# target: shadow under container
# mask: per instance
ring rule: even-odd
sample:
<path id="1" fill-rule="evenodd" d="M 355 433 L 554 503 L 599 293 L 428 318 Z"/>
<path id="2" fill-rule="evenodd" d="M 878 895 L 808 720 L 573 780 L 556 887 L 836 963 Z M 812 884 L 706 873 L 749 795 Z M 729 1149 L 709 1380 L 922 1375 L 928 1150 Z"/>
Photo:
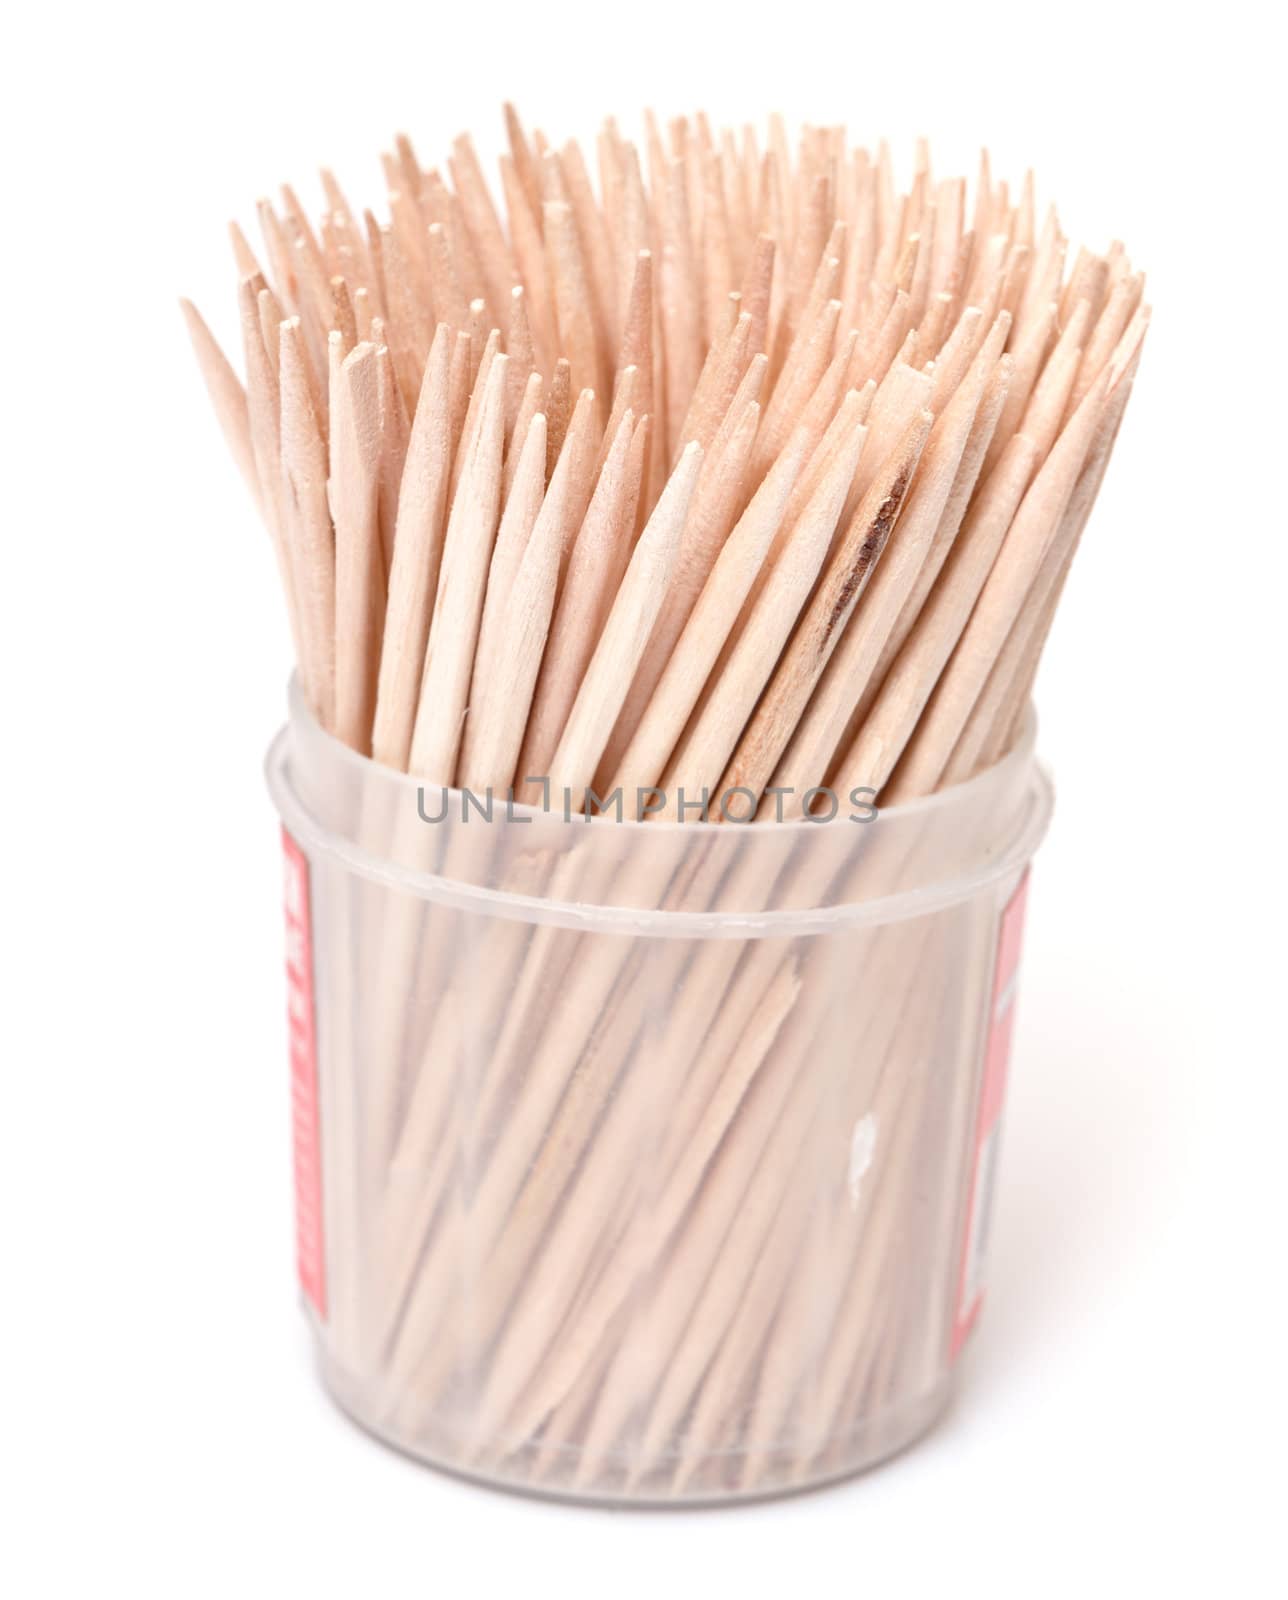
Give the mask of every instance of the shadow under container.
<path id="1" fill-rule="evenodd" d="M 376 766 L 320 731 L 298 697 L 268 757 L 269 786 L 285 826 L 299 1268 L 325 1384 L 345 1412 L 415 1458 L 495 1484 L 579 1500 L 665 1504 L 714 1502 L 782 1493 L 857 1472 L 910 1443 L 946 1405 L 956 1354 L 978 1310 L 1027 864 L 1050 819 L 1051 786 L 1035 759 L 1032 714 L 1011 754 L 968 784 L 879 814 L 841 794 L 834 821 L 749 824 L 589 821 L 473 799 Z"/>

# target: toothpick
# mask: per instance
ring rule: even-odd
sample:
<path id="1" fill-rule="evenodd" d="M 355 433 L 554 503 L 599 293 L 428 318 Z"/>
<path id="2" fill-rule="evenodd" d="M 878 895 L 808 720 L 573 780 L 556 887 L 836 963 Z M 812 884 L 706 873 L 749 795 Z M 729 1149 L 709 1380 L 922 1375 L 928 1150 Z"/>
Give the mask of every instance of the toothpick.
<path id="1" fill-rule="evenodd" d="M 517 455 L 514 483 L 505 493 L 504 508 L 492 553 L 475 656 L 473 680 L 469 697 L 471 712 L 466 725 L 464 766 L 476 765 L 470 758 L 470 743 L 479 737 L 477 730 L 485 720 L 481 712 L 487 679 L 503 648 L 503 625 L 510 592 L 546 494 L 546 417 L 538 411 L 529 424 Z"/>
<path id="2" fill-rule="evenodd" d="M 662 673 L 610 781 L 609 789 L 633 790 L 657 784 L 676 745 L 775 540 L 811 441 L 803 428 L 799 428 L 759 488 L 724 545 Z"/>
<path id="3" fill-rule="evenodd" d="M 601 372 L 598 334 L 587 275 L 571 207 L 560 202 L 547 202 L 543 209 L 548 272 L 553 283 L 557 331 L 561 349 L 567 352 L 571 382 L 577 388 L 604 389 L 607 379 Z"/>
<path id="4" fill-rule="evenodd" d="M 505 309 L 508 295 L 516 280 L 517 272 L 473 143 L 468 135 L 461 135 L 454 141 L 454 153 L 449 164 L 460 200 L 465 223 L 477 252 L 487 290 L 486 300 L 498 315 Z"/>
<path id="5" fill-rule="evenodd" d="M 229 449 L 257 506 L 261 503 L 260 489 L 251 438 L 247 407 L 246 391 L 194 305 L 182 298 L 180 304 L 194 349 L 216 417 Z"/>
<path id="6" fill-rule="evenodd" d="M 608 738 L 657 617 L 679 550 L 681 534 L 704 456 L 696 443 L 686 446 L 636 546 L 550 764 L 549 776 L 553 792 L 580 796 L 592 782 Z"/>
<path id="7" fill-rule="evenodd" d="M 964 501 L 949 513 L 953 489 L 1005 335 L 1006 323 L 1000 321 L 995 336 L 978 357 L 968 380 L 952 398 L 930 433 L 896 538 L 873 577 L 857 621 L 845 630 L 816 690 L 789 727 L 771 780 L 775 789 L 789 789 L 798 795 L 823 782 L 848 726 L 870 683 L 878 677 L 890 639 L 919 585 L 928 591 L 955 535 Z M 923 579 L 928 564 L 935 570 Z"/>
<path id="8" fill-rule="evenodd" d="M 506 356 L 498 352 L 491 360 L 474 423 L 462 441 L 463 464 L 459 488 L 451 504 L 412 741 L 409 770 L 443 785 L 453 782 L 465 711 L 487 574 L 498 517 L 504 435 L 504 392 Z"/>
<path id="9" fill-rule="evenodd" d="M 723 769 L 822 566 L 863 446 L 866 430 L 853 426 L 842 451 L 802 514 L 752 611 L 749 621 L 719 673 L 704 706 L 671 761 L 664 781 L 667 788 L 678 793 L 681 788 L 692 799 L 710 791 Z"/>
<path id="10" fill-rule="evenodd" d="M 570 556 L 568 571 L 551 628 L 519 763 L 520 777 L 546 775 L 586 669 L 628 561 L 636 507 L 641 490 L 648 425 L 647 418 L 636 423 L 628 410 L 620 420 Z M 526 788 L 524 798 L 538 798 L 538 785 Z"/>
<path id="11" fill-rule="evenodd" d="M 335 547 L 327 496 L 327 450 L 314 408 L 298 319 L 281 323 L 279 360 L 283 502 L 301 617 L 301 630 L 306 656 L 304 676 L 314 711 L 323 728 L 331 729 L 335 722 L 336 691 L 335 672 Z"/>
<path id="12" fill-rule="evenodd" d="M 720 781 L 721 793 L 743 788 L 758 803 L 771 774 L 877 566 L 894 531 L 934 419 L 930 412 L 923 411 L 911 421 L 902 440 L 876 475 L 830 559 L 785 652 Z M 952 474 L 944 474 L 945 497 Z"/>
<path id="13" fill-rule="evenodd" d="M 601 762 L 610 771 L 615 770 L 649 703 L 745 498 L 745 484 L 761 408 L 752 401 L 744 409 L 727 437 L 708 454 L 681 538 L 680 551 L 654 628 Z"/>
<path id="14" fill-rule="evenodd" d="M 373 758 L 398 770 L 406 770 L 445 531 L 448 483 L 451 463 L 451 422 L 448 398 L 453 337 L 447 323 L 438 324 L 412 426 L 400 488 L 372 740 Z"/>
<path id="15" fill-rule="evenodd" d="M 378 516 L 380 448 L 379 390 L 375 346 L 363 343 L 341 362 L 337 343 L 333 343 L 331 388 L 332 466 L 328 492 L 336 540 L 336 735 L 360 753 L 369 753 L 386 595 Z"/>
<path id="16" fill-rule="evenodd" d="M 895 790 L 907 797 L 933 791 L 995 656 L 1004 643 L 1036 575 L 1073 488 L 1095 430 L 1108 382 L 1107 373 L 1094 386 L 1064 430 L 1026 493 L 952 658 L 900 763 Z"/>
<path id="17" fill-rule="evenodd" d="M 549 626 L 559 577 L 566 501 L 572 470 L 572 451 L 565 447 L 548 491 L 541 497 L 544 474 L 544 421 L 534 421 L 528 466 L 518 474 L 507 510 L 522 496 L 510 529 L 503 518 L 504 547 L 499 538 L 488 583 L 490 601 L 493 582 L 499 587 L 491 618 L 485 608 L 484 623 L 491 637 L 480 630 L 480 640 L 490 646 L 488 657 L 477 656 L 460 766 L 461 786 L 480 792 L 512 784 Z M 514 561 L 524 522 L 535 505 L 530 532 Z"/>

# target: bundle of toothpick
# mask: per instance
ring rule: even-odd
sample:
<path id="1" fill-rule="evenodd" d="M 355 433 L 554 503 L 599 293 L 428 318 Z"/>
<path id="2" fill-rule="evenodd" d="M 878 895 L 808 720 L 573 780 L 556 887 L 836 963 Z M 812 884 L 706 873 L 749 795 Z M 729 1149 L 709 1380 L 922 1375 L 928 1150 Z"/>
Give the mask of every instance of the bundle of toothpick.
<path id="1" fill-rule="evenodd" d="M 1013 192 L 982 157 L 974 183 L 934 175 L 924 146 L 901 193 L 888 149 L 853 149 L 839 127 L 717 133 L 703 116 L 647 125 L 641 149 L 606 122 L 590 162 L 576 141 L 557 148 L 507 110 L 499 206 L 469 137 L 457 138 L 444 170 L 424 167 L 405 137 L 384 157 L 389 219 L 355 211 L 328 172 L 316 221 L 290 188 L 259 205 L 260 247 L 233 226 L 244 379 L 188 302 L 183 309 L 218 420 L 270 536 L 285 592 L 302 693 L 321 728 L 375 763 L 432 784 L 581 806 L 609 794 L 706 797 L 709 819 L 798 817 L 807 791 L 869 789 L 883 808 L 940 791 L 995 765 L 1015 744 L 1062 587 L 1108 462 L 1136 370 L 1149 311 L 1121 244 L 1071 257 L 1054 210 L 1038 211 L 1031 176 Z M 822 954 L 726 942 L 668 950 L 669 1014 L 656 1016 L 657 968 L 614 942 L 502 921 L 489 934 L 487 979 L 465 972 L 447 915 L 356 890 L 346 968 L 351 1040 L 329 1064 L 328 1225 L 338 1288 L 329 1339 L 355 1408 L 420 1454 L 555 1488 L 702 1495 L 770 1487 L 842 1470 L 883 1399 L 919 1395 L 943 1360 L 943 1278 L 951 1269 L 968 1098 L 931 1114 L 930 1041 L 964 1032 L 960 994 L 924 991 L 949 936 L 934 922 L 887 929 L 868 971 L 870 1065 L 835 1099 L 807 1069 L 828 1029 Z M 849 1209 L 811 1206 L 792 1187 L 829 1127 L 879 1110 L 883 1174 L 864 1194 L 862 1239 Z M 526 892 L 597 904 L 607 887 L 533 860 Z M 949 1170 L 913 1241 L 902 1231 L 907 1189 L 939 1158 Z M 351 820 L 371 850 L 394 849 L 402 820 L 367 812 Z M 678 891 L 641 871 L 613 893 L 659 909 Z M 482 845 L 432 865 L 462 879 L 486 864 Z M 644 1123 L 659 1131 L 647 1175 L 635 1160 Z"/>

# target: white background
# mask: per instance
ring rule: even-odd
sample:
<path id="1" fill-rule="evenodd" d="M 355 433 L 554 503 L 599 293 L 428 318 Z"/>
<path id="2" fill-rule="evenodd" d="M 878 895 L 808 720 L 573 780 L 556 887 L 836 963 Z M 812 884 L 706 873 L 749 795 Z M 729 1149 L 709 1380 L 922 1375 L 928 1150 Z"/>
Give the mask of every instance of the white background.
<path id="1" fill-rule="evenodd" d="M 12 1595 L 822 1595 L 1281 1593 L 1284 1393 L 1283 688 L 1284 235 L 1275 54 L 1250 5 L 1155 7 L 700 5 L 499 7 L 248 5 L 29 7 L 6 23 L 3 580 L 5 996 L 0 1131 L 1 1450 L 0 1587 Z M 174 300 L 190 293 L 225 335 L 235 326 L 224 222 L 286 178 L 317 202 L 312 173 L 325 160 L 365 202 L 381 198 L 377 151 L 401 127 L 435 160 L 464 126 L 496 150 L 502 97 L 559 137 L 642 107 L 844 121 L 859 139 L 932 137 L 938 169 L 972 172 L 980 141 L 1015 179 L 1032 162 L 1075 242 L 1123 238 L 1150 279 L 1155 322 L 1118 451 L 1069 587 L 1040 685 L 1041 744 L 1057 775 L 1058 813 L 1034 879 L 989 1303 L 950 1417 L 909 1455 L 850 1485 L 770 1507 L 671 1516 L 558 1509 L 460 1485 L 388 1454 L 335 1415 L 315 1384 L 293 1290 L 277 832 L 258 767 L 282 710 L 287 654 L 271 559 L 207 409 Z"/>

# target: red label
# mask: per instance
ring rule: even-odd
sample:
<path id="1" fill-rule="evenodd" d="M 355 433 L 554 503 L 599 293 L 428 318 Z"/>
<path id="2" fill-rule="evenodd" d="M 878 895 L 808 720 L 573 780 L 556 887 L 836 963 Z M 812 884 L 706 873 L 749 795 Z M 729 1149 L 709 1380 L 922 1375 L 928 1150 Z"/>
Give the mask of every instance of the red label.
<path id="1" fill-rule="evenodd" d="M 955 1360 L 977 1320 L 982 1303 L 989 1228 L 999 1152 L 1002 1114 L 1010 1056 L 1023 926 L 1029 879 L 1027 869 L 1000 918 L 982 1082 L 975 1132 L 975 1152 L 958 1281 L 957 1306 L 952 1335 L 951 1358 Z"/>
<path id="2" fill-rule="evenodd" d="M 303 1292 L 322 1318 L 326 1317 L 326 1296 L 316 1038 L 310 902 L 310 872 L 308 859 L 283 827 L 284 896 L 295 1203 L 297 1271 Z"/>

